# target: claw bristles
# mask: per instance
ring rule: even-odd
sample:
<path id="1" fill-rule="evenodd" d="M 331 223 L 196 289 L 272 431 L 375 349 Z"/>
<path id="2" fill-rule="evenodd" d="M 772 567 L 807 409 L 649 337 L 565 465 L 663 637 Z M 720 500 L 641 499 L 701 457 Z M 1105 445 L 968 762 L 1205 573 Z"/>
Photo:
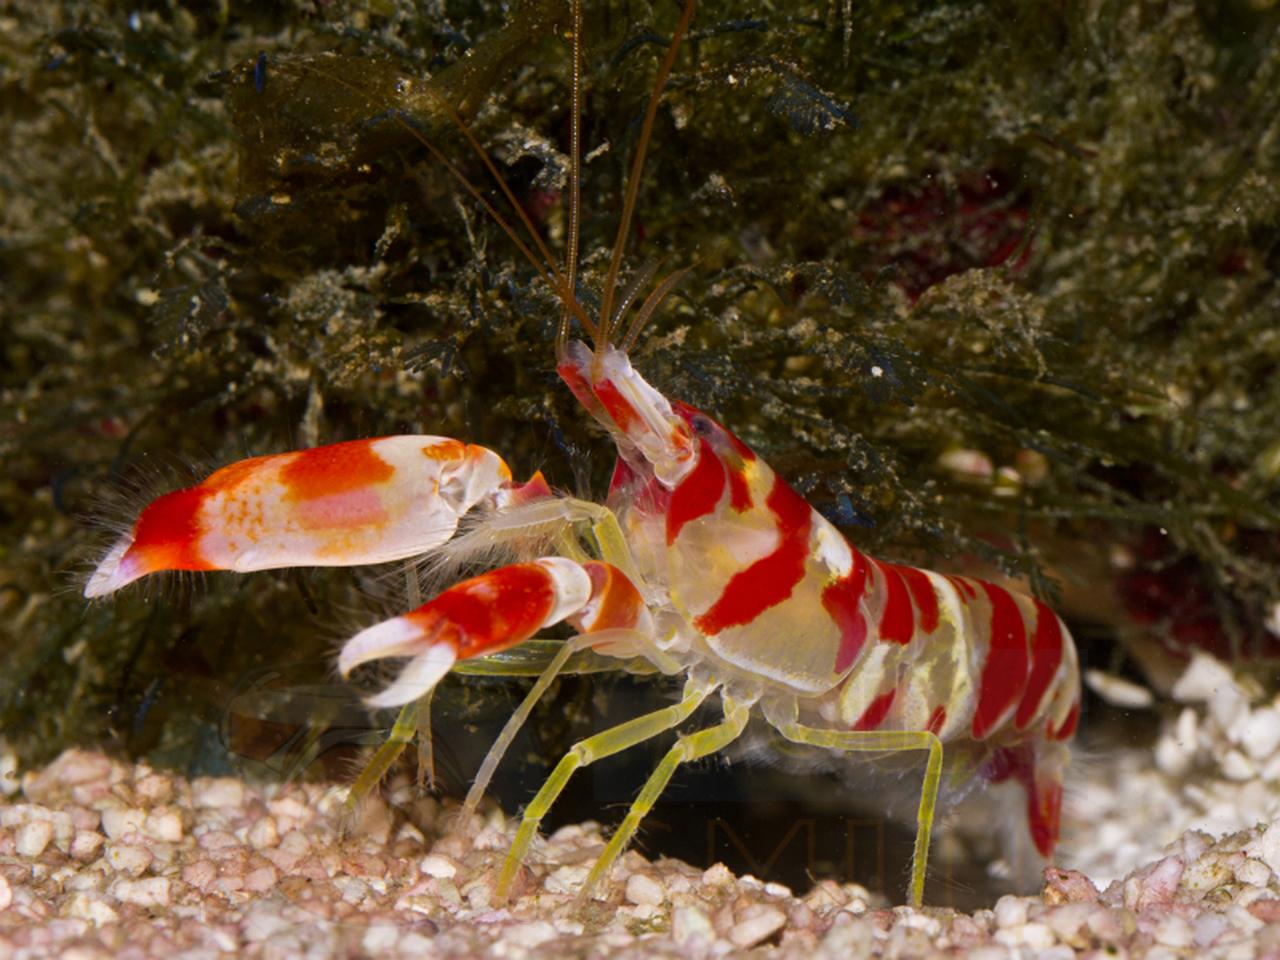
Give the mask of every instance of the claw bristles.
<path id="1" fill-rule="evenodd" d="M 553 501 L 540 500 L 505 508 L 500 512 L 464 517 L 455 537 L 420 562 L 418 568 L 424 587 L 424 598 L 440 592 L 439 588 L 479 571 L 544 555 L 549 551 L 556 535 L 567 526 L 562 516 L 547 516 Z"/>
<path id="2" fill-rule="evenodd" d="M 202 464 L 191 459 L 175 458 L 162 465 L 147 461 L 130 464 L 125 475 L 113 473 L 110 478 L 101 482 L 98 500 L 92 509 L 79 513 L 77 519 L 96 534 L 76 559 L 74 572 L 68 577 L 67 588 L 89 599 L 101 598 L 145 577 L 148 572 L 123 559 L 133 539 L 136 521 L 146 506 L 158 497 L 175 489 L 195 484 L 203 474 Z M 153 576 L 144 581 L 150 590 L 160 580 Z M 181 582 L 167 576 L 163 582 Z"/>

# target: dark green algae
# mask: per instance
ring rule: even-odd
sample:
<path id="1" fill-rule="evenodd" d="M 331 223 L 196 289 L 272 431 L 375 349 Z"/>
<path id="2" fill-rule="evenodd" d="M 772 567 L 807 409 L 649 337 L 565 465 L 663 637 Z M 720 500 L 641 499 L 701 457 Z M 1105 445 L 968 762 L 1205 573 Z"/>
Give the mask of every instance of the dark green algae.
<path id="1" fill-rule="evenodd" d="M 632 355 L 652 382 L 729 423 L 870 553 L 920 564 L 1021 575 L 1065 611 L 1092 662 L 1170 664 L 1189 645 L 1208 647 L 1265 671 L 1274 653 L 1264 622 L 1280 596 L 1277 222 L 1280 217 L 1280 15 L 1268 4 L 875 3 L 755 5 L 707 2 L 700 8 L 659 110 L 627 265 L 693 266 Z M 386 571 L 306 570 L 168 580 L 87 605 L 77 580 L 106 538 L 93 519 L 125 523 L 145 499 L 241 456 L 391 432 L 430 431 L 492 446 L 523 476 L 541 468 L 555 486 L 601 496 L 612 455 L 553 375 L 554 297 L 503 231 L 426 146 L 428 141 L 511 216 L 448 112 L 464 117 L 557 255 L 563 248 L 569 118 L 567 18 L 557 3 L 386 3 L 175 4 L 11 3 L 0 6 L 3 376 L 0 398 L 0 592 L 6 666 L 0 678 L 0 726 L 26 763 L 88 743 L 202 772 L 273 750 L 295 733 L 301 703 L 320 726 L 359 728 L 359 706 L 331 676 L 331 652 L 348 630 L 405 601 Z M 586 13 L 583 299 L 594 301 L 606 269 L 628 160 L 674 6 L 591 4 Z M 463 715 L 511 698 L 473 680 L 446 696 Z M 956 451 L 979 451 L 1002 475 L 976 481 L 953 466 Z"/>

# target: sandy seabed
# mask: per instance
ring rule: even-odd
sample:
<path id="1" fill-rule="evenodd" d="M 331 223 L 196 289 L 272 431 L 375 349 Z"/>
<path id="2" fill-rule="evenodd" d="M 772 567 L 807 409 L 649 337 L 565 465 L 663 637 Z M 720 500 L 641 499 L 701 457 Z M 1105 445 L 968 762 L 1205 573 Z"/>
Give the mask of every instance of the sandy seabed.
<path id="1" fill-rule="evenodd" d="M 1129 751 L 1093 764 L 1089 782 L 1073 791 L 1061 866 L 1048 870 L 1041 896 L 1000 898 L 991 908 L 966 913 L 944 908 L 891 908 L 861 886 L 824 881 L 802 894 L 715 866 L 705 871 L 668 858 L 653 863 L 634 850 L 623 856 L 602 899 L 581 903 L 574 896 L 604 843 L 595 824 L 565 827 L 536 845 L 508 903 L 495 902 L 493 881 L 516 825 L 496 811 L 470 819 L 407 786 L 366 807 L 355 824 L 344 815 L 344 787 L 293 783 L 266 792 L 233 778 L 184 778 L 80 750 L 67 751 L 46 769 L 8 777 L 0 813 L 0 958 L 400 956 L 459 957 L 930 957 L 1203 957 L 1280 959 L 1280 702 L 1256 704 L 1223 667 L 1206 660 L 1189 671 L 1174 694 L 1186 706 L 1168 722 L 1154 753 Z"/>

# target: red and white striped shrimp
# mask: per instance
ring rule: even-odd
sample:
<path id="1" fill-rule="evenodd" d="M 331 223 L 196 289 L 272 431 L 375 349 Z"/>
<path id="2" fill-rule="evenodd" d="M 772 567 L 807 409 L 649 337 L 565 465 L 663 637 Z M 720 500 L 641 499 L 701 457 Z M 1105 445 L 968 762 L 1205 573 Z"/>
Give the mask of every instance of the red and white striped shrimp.
<path id="1" fill-rule="evenodd" d="M 1030 836 L 1041 855 L 1050 856 L 1057 838 L 1063 772 L 1079 709 L 1078 660 L 1067 629 L 1042 602 L 994 584 L 879 561 L 863 554 L 734 434 L 707 415 L 656 390 L 631 365 L 625 349 L 680 274 L 659 282 L 622 338 L 615 337 L 632 298 L 613 311 L 617 277 L 654 112 L 694 6 L 688 0 L 652 93 L 598 315 L 593 321 L 574 296 L 574 253 L 558 268 L 526 221 L 544 272 L 563 305 L 556 369 L 567 387 L 616 443 L 617 463 L 605 505 L 554 492 L 540 476 L 519 484 L 496 452 L 448 438 L 399 435 L 243 460 L 151 503 L 92 573 L 84 594 L 96 598 L 159 570 L 259 570 L 285 566 L 370 564 L 446 551 L 466 557 L 476 548 L 507 547 L 518 560 L 453 585 L 422 606 L 357 633 L 340 650 L 341 673 L 386 657 L 407 660 L 396 680 L 369 701 L 380 708 L 417 703 L 454 667 L 519 644 L 553 623 L 568 622 L 578 633 L 557 654 L 486 760 L 468 802 L 474 805 L 519 722 L 572 652 L 588 648 L 603 656 L 643 660 L 662 673 L 686 677 L 681 701 L 587 738 L 571 748 L 526 809 L 498 881 L 505 896 L 541 820 L 576 769 L 680 726 L 704 703 L 718 698 L 722 720 L 679 737 L 644 787 L 588 877 L 584 894 L 605 876 L 680 764 L 719 751 L 739 738 L 753 715 L 796 744 L 843 752 L 924 751 L 927 757 L 908 898 L 920 903 L 945 744 L 974 759 L 986 780 L 1015 780 L 1025 791 Z M 567 335 L 574 318 L 590 336 L 590 345 Z"/>

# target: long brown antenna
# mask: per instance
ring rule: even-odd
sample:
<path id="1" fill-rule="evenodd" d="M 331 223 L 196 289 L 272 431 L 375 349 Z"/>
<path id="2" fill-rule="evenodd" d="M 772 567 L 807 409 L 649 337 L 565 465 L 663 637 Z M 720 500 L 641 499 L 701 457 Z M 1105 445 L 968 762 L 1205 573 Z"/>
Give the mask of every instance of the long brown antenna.
<path id="1" fill-rule="evenodd" d="M 622 319 L 627 313 L 641 289 L 647 286 L 662 265 L 663 260 L 654 260 L 643 267 L 629 282 L 617 299 L 610 325 L 615 329 Z"/>
<path id="2" fill-rule="evenodd" d="M 560 326 L 566 329 L 570 314 L 578 319 L 589 336 L 598 338 L 598 328 L 577 300 L 573 278 L 567 282 L 537 229 L 490 157 L 456 109 L 442 97 L 433 94 L 430 101 L 441 109 L 466 139 L 470 147 L 480 158 L 534 244 L 539 256 L 535 255 L 508 220 L 504 218 L 471 180 L 419 129 L 399 111 L 393 111 L 394 120 L 429 151 L 486 211 L 507 235 L 555 295 L 561 299 L 562 317 Z M 366 93 L 345 78 L 312 67 L 327 78 L 362 95 Z M 575 101 L 578 87 L 576 76 L 578 71 L 577 40 L 580 34 L 580 10 L 575 0 Z M 576 272 L 577 228 L 571 225 L 573 249 L 569 262 L 573 265 L 572 277 Z M 574 196 L 571 222 L 576 219 L 578 177 L 573 175 Z M 573 163 L 576 169 L 578 152 L 575 147 Z M 575 124 L 579 111 L 575 108 Z"/>
<path id="3" fill-rule="evenodd" d="M 452 106 L 438 97 L 434 102 L 440 106 L 463 135 L 472 149 L 482 161 L 491 177 L 497 184 L 526 230 L 530 234 L 554 281 L 552 287 L 563 296 L 565 289 L 564 277 L 542 238 L 507 182 L 498 170 L 488 153 L 478 141 L 468 125 Z M 451 171 L 477 199 L 481 199 L 477 191 L 455 166 L 446 160 L 446 164 Z M 425 137 L 417 132 L 417 136 L 437 157 L 444 158 L 439 150 L 430 145 Z M 504 228 L 508 226 L 487 203 L 486 206 Z M 574 300 L 572 288 L 569 288 L 567 302 Z"/>
<path id="4" fill-rule="evenodd" d="M 556 358 L 562 357 L 568 339 L 571 304 L 577 305 L 576 291 L 580 225 L 581 94 L 581 74 L 582 52 L 581 46 L 582 16 L 580 0 L 572 0 L 572 61 L 570 191 L 568 218 L 568 232 L 564 265 L 565 287 L 561 297 L 564 304 L 556 337 Z M 593 337 L 598 336 L 598 330 L 592 330 L 589 325 L 583 325 Z"/>
<path id="5" fill-rule="evenodd" d="M 448 171 L 485 209 L 492 218 L 507 235 L 551 289 L 560 297 L 564 310 L 576 316 L 591 336 L 598 335 L 597 326 L 577 301 L 571 290 L 566 289 L 564 278 L 533 224 L 492 161 L 461 118 L 449 105 L 440 102 L 483 161 L 538 248 L 542 260 L 523 242 L 515 229 L 452 161 L 424 135 L 400 116 L 398 120 Z"/>
<path id="6" fill-rule="evenodd" d="M 467 191 L 474 199 L 478 201 L 505 232 L 546 283 L 554 289 L 561 285 L 561 279 L 553 261 L 549 265 L 550 269 L 534 254 L 522 240 L 512 225 L 506 221 L 492 204 L 468 178 L 451 162 L 447 156 L 428 139 L 414 130 L 414 135 Z"/>
<path id="7" fill-rule="evenodd" d="M 629 352 L 647 321 L 669 293 L 683 278 L 692 267 L 685 267 L 675 271 L 662 280 L 650 293 L 634 317 L 620 346 L 624 353 Z"/>
<path id="8" fill-rule="evenodd" d="M 681 42 L 688 28 L 696 5 L 695 0 L 686 0 L 682 13 L 663 61 L 659 69 L 646 111 L 628 179 L 624 204 L 606 278 L 598 317 L 597 356 L 609 341 L 613 301 L 620 267 L 637 199 L 645 157 L 663 88 L 672 69 Z"/>

